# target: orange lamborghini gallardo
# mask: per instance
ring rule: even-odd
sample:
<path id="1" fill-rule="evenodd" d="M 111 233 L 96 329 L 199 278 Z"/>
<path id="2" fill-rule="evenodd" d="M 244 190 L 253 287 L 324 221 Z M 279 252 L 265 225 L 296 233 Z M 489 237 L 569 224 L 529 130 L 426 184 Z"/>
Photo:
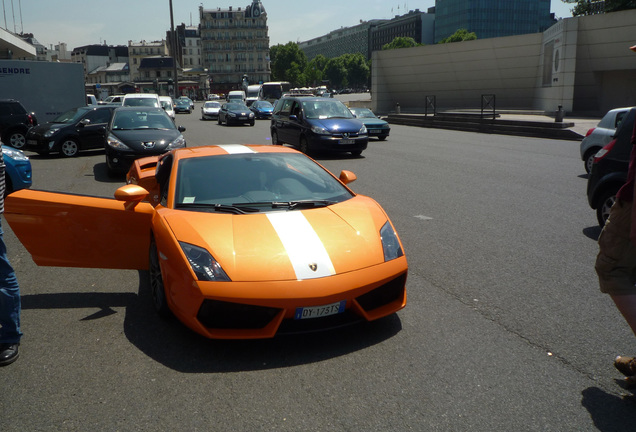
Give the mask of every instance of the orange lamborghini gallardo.
<path id="1" fill-rule="evenodd" d="M 343 170 L 338 179 L 307 156 L 292 149 L 279 146 L 220 145 L 177 149 L 163 155 L 136 160 L 128 174 L 127 184 L 116 190 L 114 199 L 29 190 L 16 191 L 7 198 L 5 216 L 11 227 L 38 265 L 148 270 L 155 309 L 163 316 L 173 315 L 193 330 L 209 338 L 270 338 L 278 333 L 310 331 L 337 327 L 360 321 L 371 321 L 394 313 L 406 305 L 407 262 L 401 242 L 385 211 L 371 198 L 356 194 L 345 185 L 356 179 L 353 173 Z"/>

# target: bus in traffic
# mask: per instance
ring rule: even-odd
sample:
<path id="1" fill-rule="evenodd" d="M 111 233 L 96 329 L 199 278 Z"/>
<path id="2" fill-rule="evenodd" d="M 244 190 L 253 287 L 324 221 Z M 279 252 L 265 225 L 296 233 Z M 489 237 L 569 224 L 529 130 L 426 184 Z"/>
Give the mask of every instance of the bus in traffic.
<path id="1" fill-rule="evenodd" d="M 268 101 L 273 104 L 282 97 L 282 95 L 290 91 L 292 85 L 288 82 L 283 81 L 279 82 L 267 82 L 263 83 L 260 89 L 258 99 Z"/>

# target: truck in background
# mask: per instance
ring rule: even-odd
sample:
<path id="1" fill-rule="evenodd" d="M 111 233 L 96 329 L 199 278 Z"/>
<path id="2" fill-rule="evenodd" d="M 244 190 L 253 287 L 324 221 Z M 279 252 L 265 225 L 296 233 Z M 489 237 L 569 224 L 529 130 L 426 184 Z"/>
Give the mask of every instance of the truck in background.
<path id="1" fill-rule="evenodd" d="M 83 65 L 79 63 L 66 63 L 13 60 L 0 60 L 0 94 L 3 99 L 14 99 L 20 102 L 27 111 L 35 113 L 39 123 L 49 122 L 70 109 L 86 105 L 86 97 Z"/>
<path id="2" fill-rule="evenodd" d="M 250 106 L 253 102 L 258 100 L 259 92 L 260 92 L 261 84 L 258 84 L 254 85 L 249 85 L 247 89 L 246 98 L 245 102 L 247 106 Z"/>

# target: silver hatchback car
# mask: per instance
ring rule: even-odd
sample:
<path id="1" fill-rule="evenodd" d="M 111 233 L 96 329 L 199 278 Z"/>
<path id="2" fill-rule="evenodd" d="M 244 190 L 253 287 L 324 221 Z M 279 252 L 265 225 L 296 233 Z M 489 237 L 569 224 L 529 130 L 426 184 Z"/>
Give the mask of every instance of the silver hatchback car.
<path id="1" fill-rule="evenodd" d="M 590 129 L 581 143 L 580 148 L 580 153 L 587 173 L 590 174 L 595 154 L 611 141 L 619 124 L 632 107 L 623 107 L 609 110 L 595 128 Z"/>

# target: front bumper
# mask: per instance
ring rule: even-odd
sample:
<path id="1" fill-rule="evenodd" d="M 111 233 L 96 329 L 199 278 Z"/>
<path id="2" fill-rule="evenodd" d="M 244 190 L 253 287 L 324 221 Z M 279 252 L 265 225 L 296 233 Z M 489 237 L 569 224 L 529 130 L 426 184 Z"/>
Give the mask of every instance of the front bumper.
<path id="1" fill-rule="evenodd" d="M 179 286 L 171 285 L 168 296 L 172 311 L 189 327 L 203 336 L 216 339 L 245 339 L 270 338 L 278 334 L 325 330 L 362 321 L 372 321 L 395 313 L 406 305 L 407 260 L 404 256 L 376 266 L 330 277 L 297 281 L 243 282 L 193 282 L 180 281 Z M 297 308 L 302 308 L 326 305 L 346 300 L 344 313 L 319 318 L 295 319 Z"/>
<path id="2" fill-rule="evenodd" d="M 308 143 L 310 150 L 337 152 L 349 152 L 362 151 L 366 149 L 368 144 L 368 135 L 361 135 L 345 137 L 337 135 L 312 135 L 308 137 Z"/>

